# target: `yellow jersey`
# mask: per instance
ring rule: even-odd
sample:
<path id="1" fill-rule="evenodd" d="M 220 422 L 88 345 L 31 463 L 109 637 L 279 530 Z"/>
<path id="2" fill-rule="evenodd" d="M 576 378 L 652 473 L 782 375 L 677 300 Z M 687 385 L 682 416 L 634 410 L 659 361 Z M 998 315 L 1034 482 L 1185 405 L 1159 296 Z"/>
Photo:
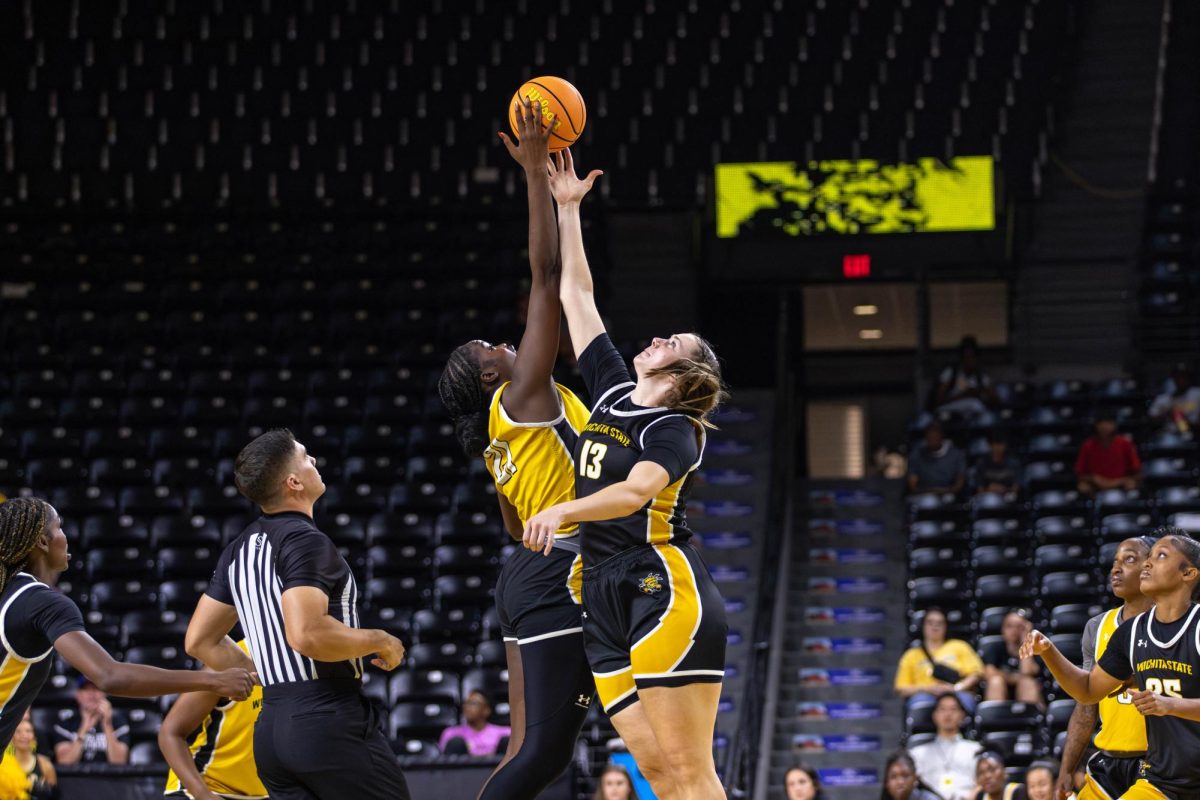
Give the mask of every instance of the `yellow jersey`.
<path id="1" fill-rule="evenodd" d="M 516 422 L 508 416 L 500 399 L 510 383 L 505 383 L 494 392 L 489 413 L 489 428 L 490 444 L 483 454 L 486 465 L 500 493 L 513 505 L 523 523 L 545 508 L 575 499 L 575 486 L 573 452 L 579 432 L 587 423 L 590 411 L 570 390 L 556 383 L 561 403 L 561 412 L 556 419 L 543 422 Z M 578 524 L 565 525 L 557 532 L 560 539 L 578 535 Z"/>
<path id="2" fill-rule="evenodd" d="M 1123 692 L 1115 697 L 1105 697 L 1098 702 L 1098 710 L 1101 726 L 1094 739 L 1094 746 L 1098 749 L 1118 753 L 1145 753 L 1148 747 L 1145 717 L 1134 706 L 1128 692 Z M 1121 606 L 1110 610 L 1104 614 L 1097 631 L 1094 658 L 1098 664 L 1112 636 L 1121 623 Z"/>
<path id="3" fill-rule="evenodd" d="M 256 685 L 248 699 L 241 701 L 222 699 L 191 737 L 188 744 L 198 771 L 211 791 L 219 796 L 239 800 L 258 800 L 269 796 L 258 775 L 253 750 L 254 727 L 260 713 L 263 701 L 261 686 Z M 183 792 L 191 796 L 172 769 L 168 774 L 164 794 Z M 247 649 L 243 641 L 238 643 L 243 650 Z"/>

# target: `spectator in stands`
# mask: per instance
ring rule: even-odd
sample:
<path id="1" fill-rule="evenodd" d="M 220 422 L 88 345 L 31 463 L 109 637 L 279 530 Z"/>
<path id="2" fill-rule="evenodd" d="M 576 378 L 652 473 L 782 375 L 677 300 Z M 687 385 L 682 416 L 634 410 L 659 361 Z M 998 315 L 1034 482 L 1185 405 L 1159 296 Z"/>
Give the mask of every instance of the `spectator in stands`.
<path id="1" fill-rule="evenodd" d="M 1099 490 L 1112 489 L 1136 489 L 1140 483 L 1142 466 L 1135 446 L 1129 437 L 1118 435 L 1116 419 L 1110 412 L 1099 415 L 1095 423 L 1095 433 L 1082 444 L 1075 466 L 1079 492 L 1090 495 Z"/>
<path id="2" fill-rule="evenodd" d="M 933 713 L 933 719 L 936 729 L 936 738 L 931 742 L 914 747 L 911 752 L 918 778 L 926 785 L 931 787 L 945 800 L 970 800 L 976 793 L 976 760 L 982 748 L 979 743 L 965 739 L 960 730 L 967 716 L 967 711 L 953 692 L 939 697 Z"/>
<path id="3" fill-rule="evenodd" d="M 1055 785 L 1057 778 L 1058 765 L 1051 761 L 1034 761 L 1026 771 L 1026 790 L 1029 800 L 1055 800 Z"/>
<path id="4" fill-rule="evenodd" d="M 966 336 L 960 341 L 958 362 L 954 366 L 949 366 L 941 373 L 934 391 L 934 406 L 937 411 L 957 414 L 971 421 L 987 412 L 987 406 L 995 401 L 995 394 L 989 378 L 981 371 L 978 362 L 978 342 L 973 336 Z"/>
<path id="5" fill-rule="evenodd" d="M 1200 387 L 1192 385 L 1190 372 L 1185 364 L 1176 365 L 1162 392 L 1154 400 L 1149 409 L 1148 413 L 1151 418 L 1162 425 L 1164 429 L 1185 433 L 1193 429 L 1200 420 Z"/>
<path id="6" fill-rule="evenodd" d="M 909 492 L 913 494 L 950 492 L 957 494 L 962 490 L 965 480 L 966 462 L 964 453 L 946 438 L 939 422 L 933 420 L 925 428 L 923 442 L 914 449 L 909 458 L 907 479 Z"/>
<path id="7" fill-rule="evenodd" d="M 976 767 L 976 789 L 972 800 L 1027 800 L 1025 785 L 1006 781 L 1005 762 L 1003 756 L 995 751 L 988 751 L 979 756 Z"/>
<path id="8" fill-rule="evenodd" d="M 512 731 L 509 727 L 491 724 L 492 705 L 489 697 L 482 690 L 472 690 L 463 703 L 463 724 L 446 728 L 439 739 L 439 747 L 444 754 L 457 755 L 485 756 L 496 754 Z"/>
<path id="9" fill-rule="evenodd" d="M 823 796 L 819 776 L 815 768 L 807 763 L 802 762 L 788 769 L 784 776 L 786 800 L 822 800 Z"/>
<path id="10" fill-rule="evenodd" d="M 948 693 L 956 694 L 961 705 L 970 712 L 976 705 L 975 690 L 983 678 L 984 666 L 978 655 L 968 643 L 959 639 L 947 639 L 948 623 L 943 609 L 934 607 L 926 610 L 921 623 L 921 639 L 918 645 L 906 650 L 899 663 L 894 684 L 897 694 L 906 698 L 909 706 L 918 701 L 929 701 Z"/>
<path id="11" fill-rule="evenodd" d="M 60 720 L 54 727 L 55 749 L 55 761 L 61 765 L 102 762 L 115 765 L 128 764 L 130 727 L 123 713 L 114 710 L 105 693 L 85 676 L 79 676 L 76 694 L 78 709 Z"/>
<path id="12" fill-rule="evenodd" d="M 36 752 L 37 740 L 32 722 L 26 717 L 18 725 L 14 732 L 11 744 L 11 756 L 5 754 L 5 759 L 13 758 L 28 780 L 28 800 L 53 800 L 58 797 L 57 777 L 55 769 L 50 759 L 46 756 Z"/>
<path id="13" fill-rule="evenodd" d="M 592 800 L 638 800 L 638 796 L 634 788 L 632 779 L 629 773 L 624 767 L 617 764 L 609 763 L 600 774 Z"/>
<path id="14" fill-rule="evenodd" d="M 938 795 L 930 790 L 917 776 L 916 766 L 911 755 L 906 750 L 899 750 L 889 756 L 883 774 L 884 778 L 881 790 L 880 800 L 940 800 Z"/>
<path id="15" fill-rule="evenodd" d="M 1002 624 L 1001 640 L 989 644 L 982 654 L 985 671 L 985 700 L 1010 700 L 1042 706 L 1044 701 L 1042 691 L 1040 666 L 1035 659 L 1019 659 L 1019 650 L 1026 636 L 1033 628 L 1028 611 L 1021 609 L 1012 609 L 1006 615 Z"/>
<path id="16" fill-rule="evenodd" d="M 1002 431 L 993 431 L 989 437 L 990 452 L 975 464 L 972 476 L 972 484 L 977 493 L 986 492 L 996 492 L 1005 493 L 1018 491 L 1022 476 L 1022 466 L 1019 460 L 1008 451 L 1008 439 Z"/>

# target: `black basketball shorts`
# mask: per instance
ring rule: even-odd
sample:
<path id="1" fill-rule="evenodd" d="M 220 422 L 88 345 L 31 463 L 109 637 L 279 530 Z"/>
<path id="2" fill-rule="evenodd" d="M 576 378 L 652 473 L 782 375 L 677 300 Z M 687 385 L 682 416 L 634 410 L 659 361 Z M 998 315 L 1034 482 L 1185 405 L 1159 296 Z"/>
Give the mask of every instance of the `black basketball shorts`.
<path id="1" fill-rule="evenodd" d="M 556 636 L 581 633 L 581 600 L 582 562 L 577 553 L 556 546 L 549 555 L 521 547 L 514 551 L 502 568 L 496 587 L 496 603 L 504 640 L 525 644 Z"/>
<path id="2" fill-rule="evenodd" d="M 1142 757 L 1117 757 L 1101 752 L 1095 752 L 1086 763 L 1086 785 L 1079 791 L 1079 797 L 1094 800 L 1114 800 L 1125 794 L 1140 778 Z"/>
<path id="3" fill-rule="evenodd" d="M 583 623 L 585 647 L 601 702 L 609 716 L 635 702 L 638 690 L 655 686 L 681 686 L 700 682 L 719 683 L 724 677 L 727 627 L 723 600 L 699 553 L 689 544 L 640 545 L 583 571 Z"/>

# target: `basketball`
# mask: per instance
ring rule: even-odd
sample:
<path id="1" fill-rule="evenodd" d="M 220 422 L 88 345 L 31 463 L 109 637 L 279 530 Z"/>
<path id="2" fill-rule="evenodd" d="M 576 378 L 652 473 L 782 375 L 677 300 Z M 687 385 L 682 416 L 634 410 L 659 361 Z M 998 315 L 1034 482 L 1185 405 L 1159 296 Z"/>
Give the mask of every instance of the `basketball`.
<path id="1" fill-rule="evenodd" d="M 518 120 L 516 109 L 523 99 L 540 103 L 543 116 L 551 128 L 549 147 L 550 152 L 557 152 L 573 144 L 583 132 L 587 116 L 586 106 L 580 93 L 571 83 L 558 77 L 546 76 L 532 79 L 524 83 L 513 96 L 509 104 L 508 115 L 512 133 L 519 138 Z"/>

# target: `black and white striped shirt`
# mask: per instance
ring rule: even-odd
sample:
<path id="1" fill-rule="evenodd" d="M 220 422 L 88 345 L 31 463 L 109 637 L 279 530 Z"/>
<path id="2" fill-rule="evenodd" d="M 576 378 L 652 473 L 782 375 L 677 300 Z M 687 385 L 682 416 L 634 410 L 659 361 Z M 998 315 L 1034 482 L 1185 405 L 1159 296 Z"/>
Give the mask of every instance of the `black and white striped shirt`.
<path id="1" fill-rule="evenodd" d="M 329 597 L 329 615 L 350 627 L 359 627 L 357 586 L 349 567 L 329 538 L 316 527 L 312 519 L 300 512 L 285 512 L 277 514 L 265 514 L 246 528 L 222 553 L 206 594 L 218 601 L 235 606 L 244 634 L 263 686 L 330 678 L 362 678 L 362 659 L 334 662 L 320 662 L 304 656 L 290 647 L 285 637 L 281 598 L 284 592 L 294 587 L 310 586 L 322 589 Z"/>

